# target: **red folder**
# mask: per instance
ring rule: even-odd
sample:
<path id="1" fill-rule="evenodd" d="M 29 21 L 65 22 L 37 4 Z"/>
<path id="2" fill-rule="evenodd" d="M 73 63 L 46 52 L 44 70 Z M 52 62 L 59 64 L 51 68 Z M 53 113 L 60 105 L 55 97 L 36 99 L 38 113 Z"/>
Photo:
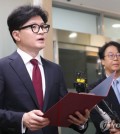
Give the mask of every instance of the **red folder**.
<path id="1" fill-rule="evenodd" d="M 115 74 L 114 72 L 112 75 L 107 78 L 97 86 L 90 92 L 93 94 L 83 93 L 74 93 L 70 92 L 65 96 L 58 102 L 49 109 L 44 115 L 44 117 L 46 117 L 50 119 L 50 125 L 54 126 L 58 126 L 67 127 L 71 125 L 72 124 L 67 121 L 69 115 L 72 114 L 73 116 L 75 111 L 79 111 L 80 113 L 84 114 L 86 108 L 90 110 L 98 103 L 104 98 L 106 97 L 108 93 L 112 82 Z"/>

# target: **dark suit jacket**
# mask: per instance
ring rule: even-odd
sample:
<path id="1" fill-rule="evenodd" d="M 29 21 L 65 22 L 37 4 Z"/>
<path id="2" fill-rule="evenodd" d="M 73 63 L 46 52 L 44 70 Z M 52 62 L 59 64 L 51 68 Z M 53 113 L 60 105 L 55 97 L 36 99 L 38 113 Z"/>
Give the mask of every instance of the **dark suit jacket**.
<path id="1" fill-rule="evenodd" d="M 110 90 L 107 97 L 104 99 L 107 104 L 109 107 L 114 113 L 114 115 L 115 115 L 117 114 L 120 119 L 120 105 L 117 99 L 114 91 L 111 85 Z M 93 109 L 91 112 L 91 120 L 93 121 L 94 125 L 96 128 L 96 134 L 109 134 L 109 131 L 102 132 L 100 128 L 100 122 L 103 120 L 97 111 Z M 110 111 L 106 106 L 102 100 L 98 105 L 100 108 L 108 114 L 109 114 L 112 119 L 115 119 L 113 118 L 116 117 L 112 115 Z M 103 81 L 106 77 L 104 75 L 103 79 L 101 79 L 90 86 L 89 85 L 89 90 L 93 89 L 93 87 L 97 86 L 99 83 Z"/>
<path id="2" fill-rule="evenodd" d="M 36 97 L 31 79 L 21 58 L 17 52 L 14 52 L 13 54 L 0 60 L 0 130 L 1 134 L 21 134 L 21 122 L 23 114 L 34 109 L 39 109 L 38 103 Z M 67 94 L 66 86 L 64 80 L 62 71 L 59 65 L 53 63 L 42 58 L 42 61 L 45 74 L 46 88 L 44 101 L 43 112 L 47 111 L 51 106 L 58 102 L 60 98 Z M 58 134 L 58 128 L 53 126 L 48 126 L 40 130 L 31 132 L 32 131 L 27 130 L 26 134 Z"/>

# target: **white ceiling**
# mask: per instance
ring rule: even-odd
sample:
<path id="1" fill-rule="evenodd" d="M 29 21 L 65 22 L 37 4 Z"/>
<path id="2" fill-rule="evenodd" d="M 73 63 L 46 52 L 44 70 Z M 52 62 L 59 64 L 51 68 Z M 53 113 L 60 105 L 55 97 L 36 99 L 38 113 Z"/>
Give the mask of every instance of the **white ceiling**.
<path id="1" fill-rule="evenodd" d="M 118 17 L 120 17 L 120 0 L 53 0 L 53 4 L 71 8 L 75 8 L 77 9 L 90 11 L 99 13 L 103 13 L 107 15 Z"/>

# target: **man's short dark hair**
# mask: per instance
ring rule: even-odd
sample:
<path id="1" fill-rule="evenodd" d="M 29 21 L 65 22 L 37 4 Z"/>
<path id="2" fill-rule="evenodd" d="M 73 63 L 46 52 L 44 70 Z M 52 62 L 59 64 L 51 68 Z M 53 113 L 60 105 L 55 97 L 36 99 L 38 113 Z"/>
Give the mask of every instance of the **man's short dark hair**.
<path id="1" fill-rule="evenodd" d="M 8 17 L 7 22 L 11 36 L 12 36 L 12 32 L 15 30 L 17 30 L 22 26 L 29 20 L 33 17 L 36 16 L 40 16 L 43 20 L 45 24 L 48 20 L 48 15 L 47 11 L 44 11 L 40 6 L 24 5 L 25 6 L 21 6 L 14 10 Z"/>
<path id="2" fill-rule="evenodd" d="M 110 46 L 115 46 L 117 49 L 119 53 L 120 51 L 120 43 L 114 41 L 110 41 L 110 42 L 105 43 L 99 50 L 98 54 L 100 59 L 104 59 L 105 54 L 104 56 L 105 53 L 105 50 Z"/>

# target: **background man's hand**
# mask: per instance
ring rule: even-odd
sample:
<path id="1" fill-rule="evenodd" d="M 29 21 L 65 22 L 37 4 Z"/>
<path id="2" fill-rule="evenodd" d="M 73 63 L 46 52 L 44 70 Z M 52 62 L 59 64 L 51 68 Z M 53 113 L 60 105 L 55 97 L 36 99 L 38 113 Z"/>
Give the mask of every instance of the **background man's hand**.
<path id="1" fill-rule="evenodd" d="M 112 121 L 110 124 L 110 128 L 109 131 L 110 129 L 110 134 L 120 134 L 120 128 L 117 128 L 118 125 L 114 122 L 116 121 Z"/>

